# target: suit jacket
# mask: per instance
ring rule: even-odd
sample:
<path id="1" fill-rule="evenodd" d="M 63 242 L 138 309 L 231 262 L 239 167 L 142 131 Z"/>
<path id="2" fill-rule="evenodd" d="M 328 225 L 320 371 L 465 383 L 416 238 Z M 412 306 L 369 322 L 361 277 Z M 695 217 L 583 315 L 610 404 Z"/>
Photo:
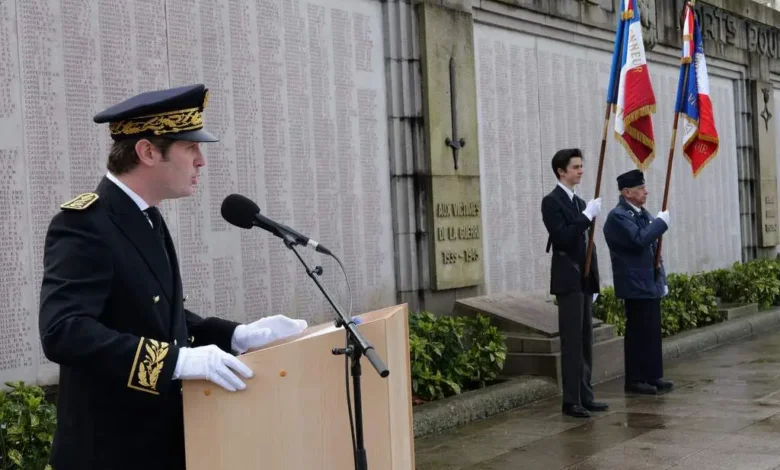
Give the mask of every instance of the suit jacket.
<path id="1" fill-rule="evenodd" d="M 621 196 L 617 205 L 609 212 L 603 228 L 605 239 L 609 248 L 613 273 L 615 293 L 617 298 L 649 299 L 662 298 L 666 283 L 666 275 L 662 261 L 657 277 L 654 265 L 658 239 L 669 228 L 663 220 L 655 219 L 644 207 L 638 212 Z"/>
<path id="2" fill-rule="evenodd" d="M 543 198 L 541 206 L 543 221 L 549 235 L 548 248 L 552 247 L 550 293 L 554 295 L 581 292 L 593 294 L 599 292 L 599 278 L 597 254 L 595 244 L 592 253 L 590 276 L 586 283 L 584 276 L 587 250 L 587 232 L 592 223 L 582 212 L 586 206 L 586 202 L 576 195 L 570 200 L 568 194 L 557 184 L 556 188 Z"/>
<path id="3" fill-rule="evenodd" d="M 45 238 L 44 269 L 40 294 L 39 330 L 43 351 L 48 359 L 60 365 L 57 425 L 50 462 L 55 470 L 185 469 L 181 382 L 172 378 L 180 347 L 213 344 L 229 352 L 236 323 L 216 318 L 204 319 L 184 308 L 181 278 L 174 246 L 167 228 L 163 224 L 170 263 L 156 233 L 133 200 L 109 179 L 103 178 L 96 191 L 98 200 L 77 210 L 63 209 L 52 218 Z"/>

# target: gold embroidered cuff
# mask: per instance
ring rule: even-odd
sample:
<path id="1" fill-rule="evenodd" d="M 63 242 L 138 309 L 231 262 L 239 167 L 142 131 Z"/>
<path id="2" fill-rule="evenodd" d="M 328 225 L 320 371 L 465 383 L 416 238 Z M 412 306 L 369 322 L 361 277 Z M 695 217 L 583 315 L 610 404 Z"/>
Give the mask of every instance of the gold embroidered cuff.
<path id="1" fill-rule="evenodd" d="M 164 365 L 164 361 L 169 351 L 169 344 L 165 342 L 159 342 L 153 339 L 147 339 L 142 337 L 139 342 L 138 346 L 128 380 L 128 387 L 137 390 L 159 395 L 157 388 L 157 384 Z"/>

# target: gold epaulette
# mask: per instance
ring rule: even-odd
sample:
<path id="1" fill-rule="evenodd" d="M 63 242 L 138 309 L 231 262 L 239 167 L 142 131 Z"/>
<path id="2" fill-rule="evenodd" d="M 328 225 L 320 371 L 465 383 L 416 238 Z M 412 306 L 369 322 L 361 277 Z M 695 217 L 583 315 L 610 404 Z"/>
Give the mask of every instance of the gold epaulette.
<path id="1" fill-rule="evenodd" d="M 83 210 L 87 208 L 91 205 L 98 200 L 99 196 L 95 193 L 84 193 L 64 203 L 60 207 L 64 210 Z"/>

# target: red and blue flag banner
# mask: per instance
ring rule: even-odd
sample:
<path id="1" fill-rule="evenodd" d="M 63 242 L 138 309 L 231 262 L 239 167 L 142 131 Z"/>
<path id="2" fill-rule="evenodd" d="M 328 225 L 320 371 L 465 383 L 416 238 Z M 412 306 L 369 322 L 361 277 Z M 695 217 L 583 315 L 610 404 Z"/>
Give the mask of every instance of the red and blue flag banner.
<path id="1" fill-rule="evenodd" d="M 643 41 L 639 9 L 636 0 L 621 0 L 621 10 L 618 24 L 607 98 L 615 113 L 615 137 L 624 147 L 632 159 L 640 169 L 647 169 L 655 155 L 655 146 L 652 119 L 651 115 L 655 113 L 656 103 L 648 69 Z"/>
<path id="2" fill-rule="evenodd" d="M 715 123 L 714 113 L 711 99 L 707 69 L 700 26 L 691 2 L 686 2 L 684 12 L 683 35 L 683 45 L 680 74 L 677 93 L 675 111 L 684 117 L 683 136 L 683 153 L 691 165 L 694 177 L 717 155 L 719 147 L 719 139 Z"/>

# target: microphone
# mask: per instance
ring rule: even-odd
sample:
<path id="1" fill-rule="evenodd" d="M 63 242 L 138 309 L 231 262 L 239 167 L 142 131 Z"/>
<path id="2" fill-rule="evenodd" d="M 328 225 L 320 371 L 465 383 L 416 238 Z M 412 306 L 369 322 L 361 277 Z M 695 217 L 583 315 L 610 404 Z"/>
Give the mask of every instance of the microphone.
<path id="1" fill-rule="evenodd" d="M 231 194 L 224 199 L 221 208 L 221 215 L 227 222 L 235 226 L 246 229 L 250 229 L 255 226 L 259 227 L 282 239 L 287 235 L 291 237 L 299 244 L 312 247 L 318 252 L 328 255 L 333 256 L 331 252 L 327 248 L 315 241 L 303 235 L 291 228 L 276 222 L 260 214 L 260 208 L 255 202 L 244 196 L 237 194 Z"/>

